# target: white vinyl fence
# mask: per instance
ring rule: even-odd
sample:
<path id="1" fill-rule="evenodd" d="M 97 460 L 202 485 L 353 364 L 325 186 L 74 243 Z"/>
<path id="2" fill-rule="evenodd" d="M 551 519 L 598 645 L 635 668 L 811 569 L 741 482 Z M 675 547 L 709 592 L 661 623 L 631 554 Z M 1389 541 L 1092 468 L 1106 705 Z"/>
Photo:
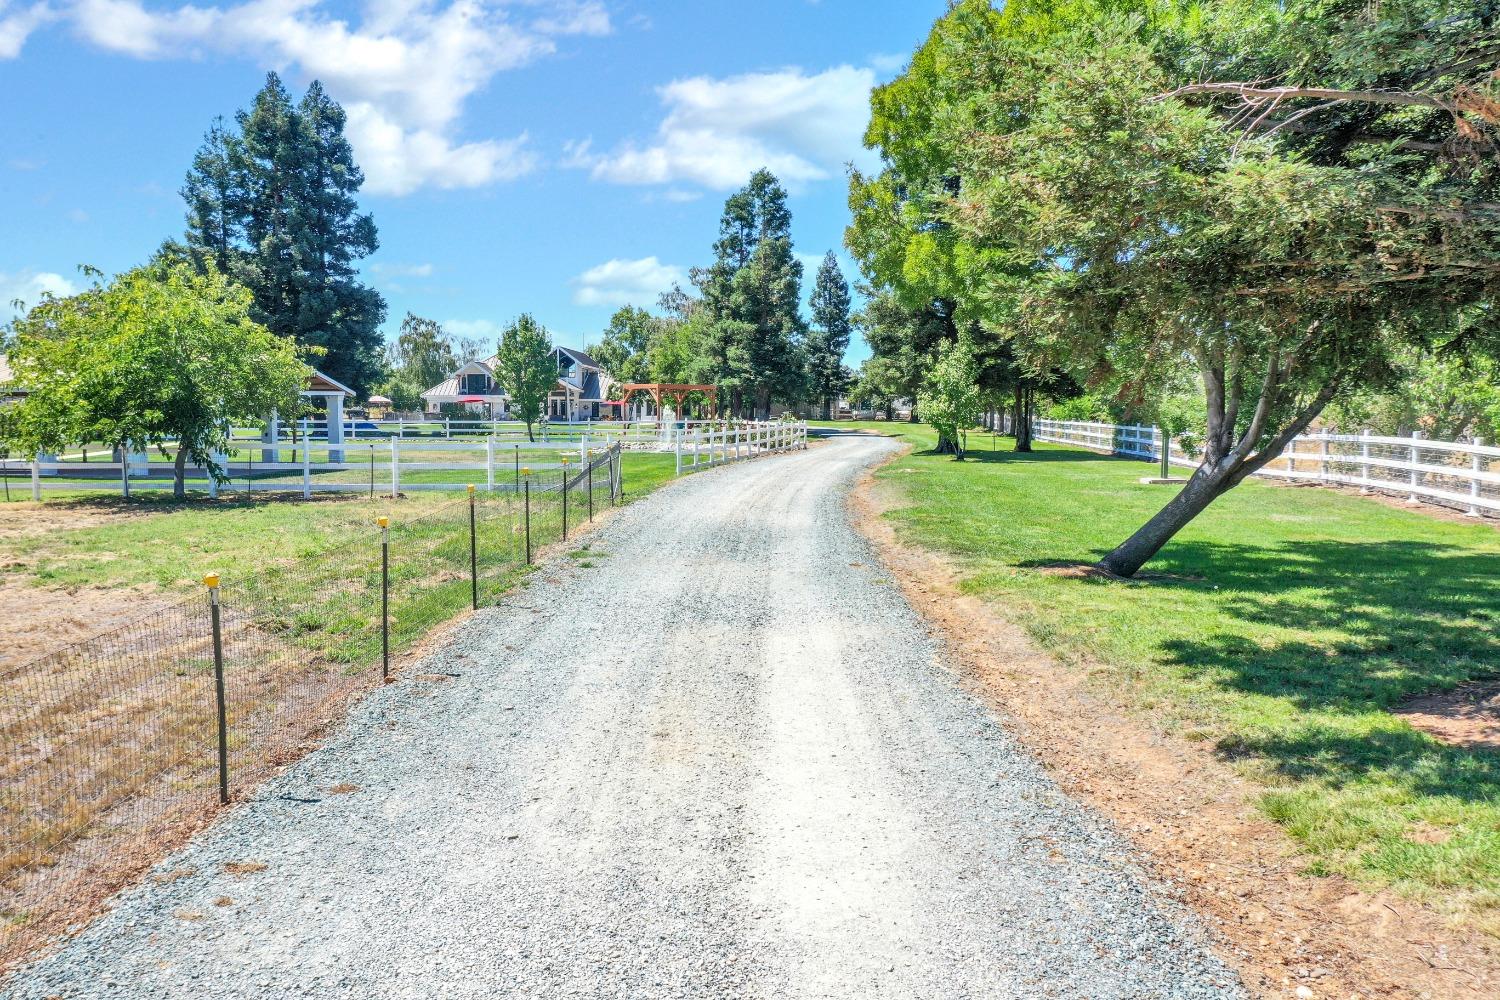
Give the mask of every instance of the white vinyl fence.
<path id="1" fill-rule="evenodd" d="M 228 452 L 215 459 L 230 481 L 221 485 L 196 463 L 185 466 L 185 488 L 217 496 L 220 492 L 301 494 L 353 492 L 395 496 L 403 492 L 463 490 L 470 483 L 492 491 L 519 490 L 524 480 L 545 483 L 586 465 L 591 454 L 610 447 L 675 454 L 677 474 L 763 454 L 806 446 L 807 425 L 781 422 L 682 421 L 548 425 L 529 441 L 523 425 L 493 421 L 345 422 L 342 435 L 329 442 L 324 421 L 302 420 L 233 430 Z M 137 490 L 172 490 L 174 445 L 163 450 L 122 456 L 97 448 L 79 448 L 57 456 L 0 460 L 0 499 L 29 497 L 40 501 L 45 490 L 117 492 L 126 496 Z"/>
<path id="2" fill-rule="evenodd" d="M 1321 432 L 1297 436 L 1283 454 L 1256 474 L 1264 477 L 1357 487 L 1456 508 L 1475 516 L 1500 516 L 1500 447 L 1488 446 L 1478 440 L 1468 443 L 1426 439 L 1417 433 L 1409 437 L 1388 437 L 1363 433 L 1356 435 Z M 1161 431 L 1149 426 L 1066 421 L 1036 420 L 1032 431 L 1036 441 L 1076 445 L 1093 450 L 1154 461 L 1160 460 Z M 1194 468 L 1201 462 L 1173 441 L 1168 458 L 1172 465 Z"/>
<path id="3" fill-rule="evenodd" d="M 676 457 L 676 470 L 678 475 L 721 464 L 781 451 L 806 449 L 807 443 L 807 426 L 806 422 L 757 421 L 720 422 L 709 421 L 678 425 L 673 434 L 673 447 Z"/>

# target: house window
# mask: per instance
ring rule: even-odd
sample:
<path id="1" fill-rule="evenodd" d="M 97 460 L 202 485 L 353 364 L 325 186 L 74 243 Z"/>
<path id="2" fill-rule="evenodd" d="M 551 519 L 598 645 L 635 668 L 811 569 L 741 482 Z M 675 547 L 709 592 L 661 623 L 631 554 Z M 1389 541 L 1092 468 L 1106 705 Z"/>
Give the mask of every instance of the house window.
<path id="1" fill-rule="evenodd" d="M 490 390 L 489 377 L 481 373 L 466 374 L 462 377 L 461 393 L 468 395 L 479 395 L 488 394 Z"/>

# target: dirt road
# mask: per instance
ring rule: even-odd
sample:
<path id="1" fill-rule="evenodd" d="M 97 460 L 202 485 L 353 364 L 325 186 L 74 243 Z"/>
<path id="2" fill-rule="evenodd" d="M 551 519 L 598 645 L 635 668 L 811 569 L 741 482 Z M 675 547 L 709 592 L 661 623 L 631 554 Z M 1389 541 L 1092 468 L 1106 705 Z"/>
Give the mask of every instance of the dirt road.
<path id="1" fill-rule="evenodd" d="M 1058 791 L 985 709 L 962 690 L 927 631 L 849 524 L 844 500 L 857 475 L 895 447 L 880 438 L 845 437 L 817 449 L 702 473 L 643 500 L 499 607 L 478 614 L 441 653 L 359 707 L 344 731 L 180 853 L 82 935 L 8 985 L 14 997 L 1089 997 L 1240 997 L 1233 975 L 1211 954 L 1193 917 L 1161 896 L 1137 868 L 1131 847 Z"/>

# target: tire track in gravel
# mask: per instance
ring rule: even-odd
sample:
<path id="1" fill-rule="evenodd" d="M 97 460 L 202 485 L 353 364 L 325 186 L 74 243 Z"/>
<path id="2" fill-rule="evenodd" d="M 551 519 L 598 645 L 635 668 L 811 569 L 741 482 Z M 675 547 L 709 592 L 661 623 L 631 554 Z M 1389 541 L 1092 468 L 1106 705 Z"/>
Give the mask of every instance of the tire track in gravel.
<path id="1" fill-rule="evenodd" d="M 1125 841 L 1064 795 L 957 681 L 934 640 L 850 525 L 843 501 L 859 473 L 895 447 L 881 438 L 844 437 L 816 449 L 703 472 L 631 505 L 590 538 L 592 569 L 562 558 L 499 607 L 476 614 L 428 662 L 357 707 L 344 730 L 160 867 L 194 874 L 162 884 L 148 879 L 82 934 L 8 983 L 5 995 L 32 1000 L 49 997 L 985 997 L 1190 998 L 1244 995 L 1192 916 L 1151 884 Z M 268 866 L 256 875 L 226 875 L 224 863 L 251 858 Z M 424 670 L 458 675 L 440 684 L 414 680 Z M 341 782 L 359 791 L 328 795 Z"/>

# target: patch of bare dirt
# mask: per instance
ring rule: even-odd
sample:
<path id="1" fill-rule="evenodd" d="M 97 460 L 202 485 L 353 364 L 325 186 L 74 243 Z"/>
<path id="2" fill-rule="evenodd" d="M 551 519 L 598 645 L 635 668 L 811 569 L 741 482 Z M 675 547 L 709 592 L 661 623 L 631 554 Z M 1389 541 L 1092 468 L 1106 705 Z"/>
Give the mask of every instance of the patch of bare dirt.
<path id="1" fill-rule="evenodd" d="M 158 508 L 134 507 L 122 500 L 97 499 L 93 500 L 10 503 L 0 506 L 0 540 L 41 536 L 59 531 L 80 529 L 118 521 L 122 519 L 144 517 L 160 513 Z"/>
<path id="2" fill-rule="evenodd" d="M 1111 820 L 1146 853 L 1158 877 L 1205 917 L 1219 939 L 1222 953 L 1256 996 L 1282 998 L 1459 998 L 1500 996 L 1500 959 L 1493 941 L 1476 932 L 1456 929 L 1431 908 L 1389 893 L 1365 890 L 1342 878 L 1303 875 L 1292 841 L 1253 806 L 1259 790 L 1199 746 L 1166 733 L 1113 702 L 1088 681 L 1089 670 L 1064 664 L 1034 647 L 1023 631 L 982 599 L 960 593 L 957 568 L 940 556 L 903 545 L 882 513 L 896 503 L 893 495 L 867 475 L 850 499 L 854 519 L 914 606 L 939 628 L 971 689 L 999 712 L 1065 790 Z"/>
<path id="3" fill-rule="evenodd" d="M 1394 713 L 1416 728 L 1450 745 L 1472 749 L 1500 750 L 1500 683 L 1491 682 L 1484 684 L 1470 684 L 1450 691 L 1417 698 L 1407 702 Z"/>
<path id="4" fill-rule="evenodd" d="M 26 661 L 146 616 L 178 599 L 149 587 L 100 587 L 48 588 L 35 586 L 24 576 L 9 574 L 0 578 L 0 667 Z"/>

